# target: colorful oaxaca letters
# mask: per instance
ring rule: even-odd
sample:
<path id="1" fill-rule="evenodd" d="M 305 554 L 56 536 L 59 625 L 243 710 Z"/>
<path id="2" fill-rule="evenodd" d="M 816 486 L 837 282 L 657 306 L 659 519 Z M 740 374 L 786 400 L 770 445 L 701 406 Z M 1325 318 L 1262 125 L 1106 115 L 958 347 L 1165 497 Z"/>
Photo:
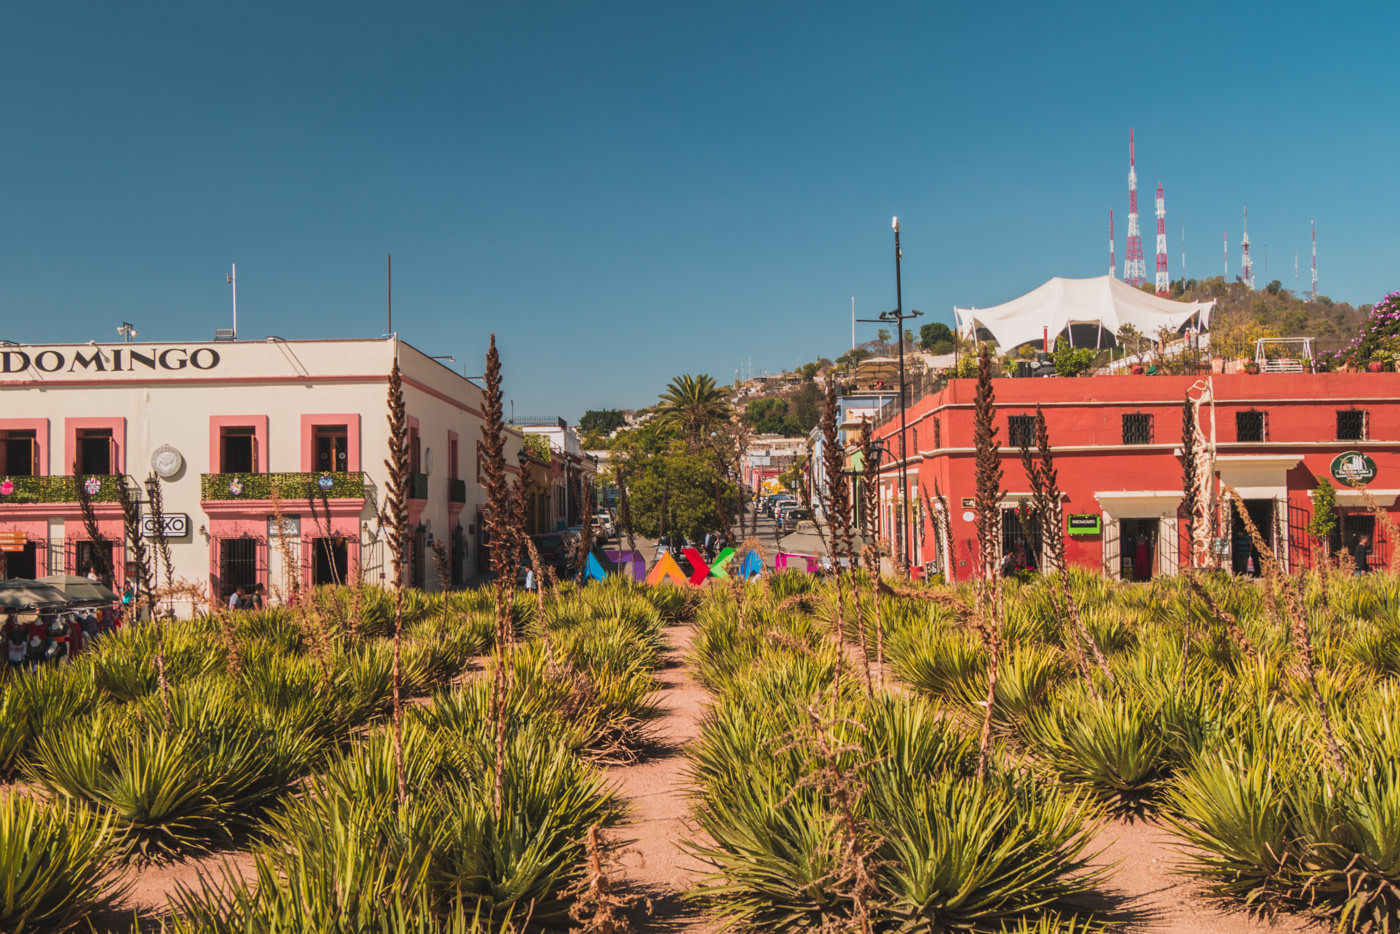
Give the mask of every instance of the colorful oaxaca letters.
<path id="1" fill-rule="evenodd" d="M 688 580 L 672 554 L 664 553 L 645 577 L 645 583 L 654 586 L 667 579 L 678 585 L 687 583 L 699 587 L 710 577 L 729 579 L 730 575 L 726 567 L 735 557 L 733 548 L 725 548 L 717 555 L 713 564 L 707 563 L 699 551 L 688 546 L 683 552 L 693 570 Z M 756 552 L 749 551 L 743 560 L 737 573 L 740 579 L 749 580 L 762 574 L 763 562 Z M 638 580 L 642 580 L 641 564 L 633 563 L 634 573 Z M 630 556 L 637 552 L 629 552 Z"/>
<path id="2" fill-rule="evenodd" d="M 600 581 L 606 581 L 606 575 L 596 556 L 591 553 L 588 556 L 585 574 L 585 577 Z"/>
<path id="3" fill-rule="evenodd" d="M 603 554 L 607 560 L 618 566 L 619 572 L 623 564 L 630 565 L 634 579 L 641 584 L 646 578 L 646 561 L 642 554 L 636 550 L 623 551 L 611 549 L 606 549 Z"/>

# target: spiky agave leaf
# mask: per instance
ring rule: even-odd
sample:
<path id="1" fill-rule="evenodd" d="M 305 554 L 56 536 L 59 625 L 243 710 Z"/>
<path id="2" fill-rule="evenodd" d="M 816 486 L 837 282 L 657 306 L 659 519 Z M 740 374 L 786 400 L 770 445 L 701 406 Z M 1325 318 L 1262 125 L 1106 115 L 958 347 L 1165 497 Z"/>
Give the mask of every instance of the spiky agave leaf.
<path id="1" fill-rule="evenodd" d="M 0 794 L 0 928 L 11 934 L 62 931 L 75 927 L 88 913 L 108 906 L 122 892 L 121 869 L 116 858 L 111 820 L 86 807 L 40 802 L 19 793 Z"/>
<path id="2" fill-rule="evenodd" d="M 948 774 L 908 787 L 873 781 L 871 791 L 884 841 L 878 852 L 883 887 L 888 893 L 888 914 L 905 930 L 947 930 L 984 929 L 1030 915 L 1091 890 L 1104 871 L 1086 872 L 1086 827 L 1073 799 L 1040 791 L 1023 782 L 1018 790 L 1011 781 L 976 782 Z"/>
<path id="3" fill-rule="evenodd" d="M 1078 685 L 1062 693 L 1049 707 L 1035 712 L 1023 722 L 1023 734 L 1046 768 L 1069 786 L 1078 787 L 1116 813 L 1137 813 L 1151 806 L 1159 789 L 1170 774 L 1171 763 L 1156 711 L 1139 700 L 1117 696 L 1101 700 L 1090 698 Z"/>

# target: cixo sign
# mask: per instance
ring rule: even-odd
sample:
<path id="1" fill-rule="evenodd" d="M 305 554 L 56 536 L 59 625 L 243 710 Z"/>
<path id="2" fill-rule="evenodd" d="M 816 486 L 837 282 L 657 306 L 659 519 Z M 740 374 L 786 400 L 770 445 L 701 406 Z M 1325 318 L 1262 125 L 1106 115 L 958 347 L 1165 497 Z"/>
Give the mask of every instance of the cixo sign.
<path id="1" fill-rule="evenodd" d="M 671 553 L 664 553 L 649 573 L 645 573 L 646 563 L 640 552 L 632 551 L 604 550 L 605 557 L 619 567 L 630 566 L 635 580 L 654 586 L 668 580 L 679 585 L 701 585 L 710 577 L 730 579 L 726 566 L 735 556 L 733 548 L 726 548 L 719 552 L 713 564 L 709 564 L 696 549 L 689 547 L 682 550 L 694 571 L 687 577 Z M 744 581 L 762 574 L 763 560 L 756 552 L 750 550 L 741 562 L 736 576 Z M 606 575 L 596 556 L 589 554 L 585 576 L 604 581 Z"/>
<path id="2" fill-rule="evenodd" d="M 42 373 L 106 373 L 152 371 L 178 371 L 190 368 L 203 371 L 211 370 L 220 364 L 219 352 L 211 347 L 151 349 L 147 352 L 129 347 L 101 348 L 85 348 L 32 350 L 0 349 L 0 374 L 23 373 L 32 369 Z"/>

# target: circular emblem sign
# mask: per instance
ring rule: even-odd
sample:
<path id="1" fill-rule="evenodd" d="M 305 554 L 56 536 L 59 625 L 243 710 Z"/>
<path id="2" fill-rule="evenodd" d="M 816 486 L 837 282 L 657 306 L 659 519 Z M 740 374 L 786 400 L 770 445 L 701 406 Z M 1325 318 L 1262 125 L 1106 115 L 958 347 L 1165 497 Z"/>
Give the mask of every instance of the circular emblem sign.
<path id="1" fill-rule="evenodd" d="M 183 456 L 177 449 L 169 445 L 161 445 L 152 454 L 151 461 L 152 469 L 163 479 L 170 479 L 178 473 L 183 465 Z"/>
<path id="2" fill-rule="evenodd" d="M 231 496 L 239 496 L 243 493 L 244 485 L 240 478 L 233 478 L 228 485 L 228 490 Z"/>
<path id="3" fill-rule="evenodd" d="M 323 474 L 318 477 L 317 481 L 319 489 L 325 492 L 329 492 L 334 485 L 334 478 L 329 474 Z"/>
<path id="4" fill-rule="evenodd" d="M 97 495 L 101 488 L 101 482 L 96 476 L 87 478 L 84 482 L 84 486 L 85 490 L 88 495 Z"/>
<path id="5" fill-rule="evenodd" d="M 15 484 L 8 478 L 0 482 L 0 496 L 11 496 L 14 492 Z"/>
<path id="6" fill-rule="evenodd" d="M 1331 463 L 1331 473 L 1333 478 L 1339 482 L 1348 486 L 1360 486 L 1369 484 L 1374 480 L 1377 470 L 1375 462 L 1368 456 L 1360 452 L 1350 451 L 1338 455 Z"/>

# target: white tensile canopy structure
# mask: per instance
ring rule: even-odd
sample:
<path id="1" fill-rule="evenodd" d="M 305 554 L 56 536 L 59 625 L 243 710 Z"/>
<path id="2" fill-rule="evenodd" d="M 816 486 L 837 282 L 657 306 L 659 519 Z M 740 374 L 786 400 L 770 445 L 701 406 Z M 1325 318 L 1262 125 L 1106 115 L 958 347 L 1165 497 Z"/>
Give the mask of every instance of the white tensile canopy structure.
<path id="1" fill-rule="evenodd" d="M 1040 342 L 1047 329 L 1051 340 L 1072 325 L 1096 325 L 1115 335 L 1123 325 L 1131 325 L 1142 335 L 1152 337 L 1164 326 L 1176 331 L 1197 315 L 1196 327 L 1207 327 L 1214 302 L 1180 302 L 1162 298 L 1140 290 L 1112 275 L 1085 279 L 1053 278 L 1038 288 L 1009 302 L 986 309 L 954 308 L 960 335 L 975 336 L 979 328 L 988 331 L 1000 347 L 1008 349 L 1030 341 Z"/>

